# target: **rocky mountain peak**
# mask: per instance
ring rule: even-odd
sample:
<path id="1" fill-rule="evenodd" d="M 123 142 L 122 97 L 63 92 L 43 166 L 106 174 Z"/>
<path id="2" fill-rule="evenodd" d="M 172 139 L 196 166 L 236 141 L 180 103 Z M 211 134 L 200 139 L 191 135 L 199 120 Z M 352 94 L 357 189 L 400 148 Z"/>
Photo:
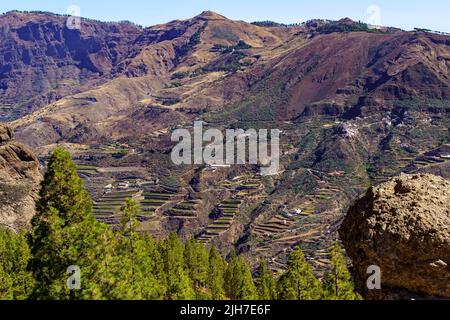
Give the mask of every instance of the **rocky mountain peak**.
<path id="1" fill-rule="evenodd" d="M 227 18 L 215 12 L 207 10 L 208 11 L 204 11 L 199 15 L 197 17 L 206 19 L 211 20 L 224 20 Z"/>

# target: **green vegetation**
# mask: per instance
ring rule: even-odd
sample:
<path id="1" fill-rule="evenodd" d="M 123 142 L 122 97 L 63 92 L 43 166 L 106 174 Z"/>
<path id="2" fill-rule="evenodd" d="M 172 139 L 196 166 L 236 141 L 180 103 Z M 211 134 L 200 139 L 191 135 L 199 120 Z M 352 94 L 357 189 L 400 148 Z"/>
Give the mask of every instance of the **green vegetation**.
<path id="1" fill-rule="evenodd" d="M 191 76 L 196 76 L 207 73 L 214 72 L 226 72 L 233 73 L 239 70 L 247 64 L 241 62 L 240 60 L 246 57 L 246 54 L 240 51 L 233 51 L 227 55 L 222 59 L 197 70 L 195 70 Z"/>
<path id="2" fill-rule="evenodd" d="M 218 27 L 213 27 L 212 30 L 213 36 L 217 38 L 226 40 L 232 42 L 234 42 L 239 41 L 239 37 L 234 34 L 230 32 L 228 32 Z"/>
<path id="3" fill-rule="evenodd" d="M 26 237 L 24 233 L 16 234 L 9 230 L 4 230 L 0 229 L 0 300 L 22 300 L 27 298 L 31 292 L 34 285 L 34 280 L 31 273 L 27 269 L 27 265 L 30 258 L 30 251 L 26 241 Z"/>
<path id="4" fill-rule="evenodd" d="M 188 72 L 177 72 L 172 75 L 172 79 L 182 79 L 187 77 L 191 74 Z"/>
<path id="5" fill-rule="evenodd" d="M 366 23 L 358 22 L 354 22 L 350 24 L 345 24 L 338 21 L 333 21 L 319 28 L 319 32 L 327 34 L 331 33 L 340 32 L 363 32 L 378 33 L 382 33 L 382 31 L 378 29 L 369 28 L 369 27 Z"/>
<path id="6" fill-rule="evenodd" d="M 207 21 L 202 25 L 204 26 L 199 27 L 197 31 L 192 35 L 187 43 L 176 49 L 177 59 L 178 60 L 187 55 L 189 52 L 191 50 L 200 43 L 202 34 L 206 29 L 207 25 L 208 27 L 208 23 Z"/>
<path id="7" fill-rule="evenodd" d="M 450 109 L 450 100 L 428 99 L 423 99 L 418 98 L 414 99 L 392 100 L 394 107 L 401 108 L 410 109 L 418 111 L 421 111 L 429 109 Z"/>
<path id="8" fill-rule="evenodd" d="M 180 103 L 182 100 L 179 98 L 160 98 L 161 104 L 165 106 L 171 106 Z"/>
<path id="9" fill-rule="evenodd" d="M 256 300 L 258 297 L 256 287 L 254 283 L 250 269 L 243 255 L 238 257 L 233 257 L 227 267 L 225 274 L 225 290 L 228 297 L 233 300 Z"/>
<path id="10" fill-rule="evenodd" d="M 29 243 L 31 251 L 29 266 L 35 280 L 35 284 L 31 297 L 37 299 L 102 299 L 106 293 L 106 287 L 102 284 L 103 280 L 114 278 L 110 275 L 113 269 L 104 267 L 114 260 L 113 249 L 114 238 L 112 232 L 107 226 L 97 222 L 92 214 L 92 202 L 88 193 L 84 190 L 82 180 L 78 177 L 75 165 L 72 161 L 69 154 L 58 147 L 51 157 L 48 168 L 41 186 L 40 198 L 36 205 L 37 213 L 32 222 L 32 228 L 29 238 Z M 83 271 L 84 289 L 80 291 L 71 290 L 65 285 L 67 280 L 67 269 L 71 266 L 79 266 Z"/>
<path id="11" fill-rule="evenodd" d="M 262 260 L 259 269 L 259 273 L 255 281 L 256 283 L 259 299 L 264 300 L 274 300 L 277 298 L 276 283 L 272 273 L 268 268 L 266 260 Z"/>
<path id="12" fill-rule="evenodd" d="M 279 23 L 272 21 L 254 21 L 256 22 L 252 22 L 251 24 L 262 27 L 288 27 L 288 25 L 280 23 Z"/>
<path id="13" fill-rule="evenodd" d="M 325 276 L 324 280 L 322 282 L 325 298 L 329 300 L 356 300 L 360 299 L 359 295 L 355 293 L 351 275 L 347 268 L 343 251 L 338 242 L 334 242 L 331 248 L 331 262 L 330 269 Z"/>
<path id="14" fill-rule="evenodd" d="M 179 81 L 175 81 L 165 86 L 166 89 L 177 88 L 182 86 L 183 84 Z"/>
<path id="15" fill-rule="evenodd" d="M 32 222 L 31 232 L 18 234 L 0 228 L 0 299 L 77 300 L 93 299 L 97 300 L 106 299 L 161 300 L 210 299 L 214 300 L 233 299 L 245 300 L 262 299 L 352 299 L 356 296 L 353 292 L 353 287 L 340 247 L 336 244 L 332 250 L 332 268 L 323 285 L 313 274 L 300 247 L 292 253 L 287 272 L 278 280 L 263 260 L 255 279 L 244 256 L 233 256 L 228 263 L 219 253 L 215 247 L 208 248 L 193 239 L 183 243 L 176 234 L 170 234 L 167 238 L 157 241 L 150 236 L 138 233 L 140 207 L 135 200 L 128 198 L 120 208 L 121 218 L 120 228 L 114 230 L 94 218 L 91 199 L 77 173 L 77 168 L 67 153 L 58 147 L 51 157 L 45 177 L 41 185 L 40 198 L 36 205 L 37 213 Z M 230 199 L 223 202 L 235 208 L 239 201 Z M 80 272 L 77 279 L 76 274 L 77 267 Z M 186 205 L 195 204 L 185 200 Z"/>
<path id="16" fill-rule="evenodd" d="M 242 121 L 273 121 L 276 117 L 275 111 L 279 105 L 285 103 L 285 92 L 284 90 L 285 84 L 282 82 L 271 83 L 267 78 L 256 84 L 249 97 L 243 101 L 229 106 L 216 114 L 212 115 L 207 121 L 213 122 L 217 120 L 222 121 L 233 118 Z"/>
<path id="17" fill-rule="evenodd" d="M 432 30 L 424 28 L 414 28 L 414 31 L 419 32 L 424 32 L 428 33 L 432 32 Z"/>
<path id="18" fill-rule="evenodd" d="M 304 254 L 298 246 L 291 255 L 288 267 L 288 271 L 283 275 L 281 277 L 278 284 L 278 298 L 281 300 L 320 300 L 322 297 L 322 292 L 320 282 L 313 274 L 311 267 L 307 262 Z"/>
<path id="19" fill-rule="evenodd" d="M 244 41 L 242 40 L 240 40 L 236 45 L 232 46 L 223 45 L 219 44 L 215 44 L 212 49 L 212 51 L 220 52 L 225 53 L 230 53 L 236 50 L 242 50 L 251 49 L 252 47 Z"/>

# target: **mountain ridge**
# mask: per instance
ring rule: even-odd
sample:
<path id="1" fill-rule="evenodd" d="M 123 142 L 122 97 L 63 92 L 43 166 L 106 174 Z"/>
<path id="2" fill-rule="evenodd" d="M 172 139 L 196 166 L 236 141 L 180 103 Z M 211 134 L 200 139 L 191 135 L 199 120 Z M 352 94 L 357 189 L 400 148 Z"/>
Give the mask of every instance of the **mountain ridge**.
<path id="1" fill-rule="evenodd" d="M 139 78 L 149 77 L 135 84 L 130 84 L 130 90 L 137 98 L 121 100 L 122 105 L 135 105 L 144 100 L 159 104 L 153 97 L 182 102 L 172 104 L 186 109 L 194 105 L 201 105 L 196 108 L 219 108 L 234 101 L 243 102 L 249 96 L 244 91 L 254 80 L 243 74 L 227 68 L 250 69 L 253 78 L 260 73 L 261 80 L 272 82 L 278 77 L 292 85 L 295 92 L 281 93 L 290 97 L 286 104 L 282 99 L 278 114 L 286 114 L 283 120 L 291 120 L 304 113 L 309 114 L 320 113 L 321 108 L 328 112 L 339 114 L 348 111 L 346 105 L 358 108 L 361 97 L 357 97 L 358 90 L 370 106 L 381 98 L 382 104 L 391 91 L 392 100 L 400 100 L 419 95 L 434 99 L 448 99 L 447 53 L 445 53 L 447 40 L 445 36 L 417 33 L 399 32 L 375 34 L 361 32 L 321 34 L 304 26 L 290 28 L 290 32 L 280 32 L 279 28 L 264 28 L 238 21 L 232 21 L 215 13 L 205 12 L 193 18 L 142 29 L 133 41 L 133 47 L 116 62 L 112 60 L 105 64 L 96 58 L 101 52 L 88 55 L 95 81 L 100 81 L 99 90 L 110 85 L 112 95 L 116 92 L 114 82 L 126 81 L 131 82 Z M 169 86 L 178 83 L 169 79 L 184 73 L 191 76 L 201 71 L 202 85 L 194 88 L 193 97 L 185 101 L 180 97 L 193 90 L 177 93 L 183 89 L 165 90 L 158 85 Z M 427 88 L 419 89 L 414 73 L 428 74 L 426 81 L 434 81 L 434 88 L 441 87 L 441 92 L 426 92 Z M 284 65 L 295 64 L 296 71 L 308 79 L 285 80 L 291 76 L 293 69 L 286 68 L 287 75 L 280 74 L 284 67 L 277 68 Z M 221 52 L 239 41 L 247 44 L 252 48 L 228 53 Z M 407 81 L 412 78 L 413 92 L 407 87 L 397 88 L 396 82 Z M 363 62 L 363 55 L 374 54 L 371 61 Z M 261 67 L 263 72 L 273 73 L 273 80 L 258 71 Z M 360 61 L 359 71 L 352 66 L 352 61 Z M 63 96 L 60 102 L 48 105 L 47 109 L 65 102 Z M 360 46 L 358 56 L 347 58 Z M 44 112 L 46 108 L 35 111 L 34 118 Z M 363 68 L 367 68 L 373 74 L 363 75 Z M 169 106 L 169 110 L 182 117 L 175 108 Z M 319 60 L 321 54 L 326 54 L 327 47 L 330 55 Z M 197 33 L 203 39 L 192 42 Z M 333 73 L 345 78 L 339 80 L 333 78 Z M 385 65 L 387 59 L 391 60 L 392 68 Z M 315 70 L 318 64 L 322 65 L 318 75 Z M 13 126 L 22 126 L 24 122 L 20 120 Z M 67 127 L 77 127 L 80 123 L 76 122 Z M 343 18 L 344 25 L 353 23 Z M 102 71 L 110 74 L 102 79 Z M 103 113 L 110 117 L 115 111 Z M 400 56 L 402 60 L 395 61 L 395 55 Z M 36 142 L 26 141 L 32 145 L 40 145 Z M 284 60 L 277 62 L 277 54 Z M 308 55 L 314 54 L 314 59 L 308 59 Z M 399 75 L 402 67 L 406 74 Z M 87 83 L 90 88 L 96 88 L 91 83 Z M 211 26 L 206 27 L 207 22 L 211 20 Z M 371 43 L 379 43 L 379 49 Z M 429 57 L 423 54 L 431 50 Z M 198 100 L 194 95 L 203 95 Z M 226 87 L 234 88 L 231 93 Z M 327 83 L 333 84 L 327 90 Z M 383 92 L 377 94 L 377 87 Z M 218 48 L 219 52 L 210 52 Z M 246 34 L 238 30 L 246 30 Z M 389 47 L 390 42 L 396 43 Z M 294 83 L 300 81 L 299 86 Z"/>

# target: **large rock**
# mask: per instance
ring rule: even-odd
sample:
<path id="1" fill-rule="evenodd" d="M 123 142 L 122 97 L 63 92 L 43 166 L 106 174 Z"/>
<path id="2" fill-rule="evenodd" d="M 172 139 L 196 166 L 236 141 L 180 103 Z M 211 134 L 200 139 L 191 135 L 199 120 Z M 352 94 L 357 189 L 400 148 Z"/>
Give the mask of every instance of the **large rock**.
<path id="1" fill-rule="evenodd" d="M 38 195 L 39 185 L 42 178 L 39 169 L 39 161 L 28 147 L 13 141 L 13 131 L 7 126 L 0 124 L 0 226 L 18 230 L 29 227 L 30 222 L 35 212 L 35 201 Z"/>
<path id="2" fill-rule="evenodd" d="M 12 140 L 13 138 L 13 132 L 11 128 L 7 126 L 3 125 L 4 126 L 0 126 L 0 145 L 4 144 Z"/>
<path id="3" fill-rule="evenodd" d="M 357 286 L 366 299 L 402 299 L 439 297 L 450 298 L 450 182 L 440 177 L 428 175 L 403 175 L 379 186 L 371 189 L 351 207 L 339 232 L 349 256 L 353 261 Z M 367 268 L 372 265 L 381 267 L 381 290 L 367 290 L 367 276 Z"/>

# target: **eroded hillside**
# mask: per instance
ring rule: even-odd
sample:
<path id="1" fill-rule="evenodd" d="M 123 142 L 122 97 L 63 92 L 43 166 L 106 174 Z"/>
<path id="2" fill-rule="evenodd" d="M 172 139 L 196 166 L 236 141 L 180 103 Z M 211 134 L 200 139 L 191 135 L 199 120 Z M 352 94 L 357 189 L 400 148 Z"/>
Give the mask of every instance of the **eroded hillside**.
<path id="1" fill-rule="evenodd" d="M 58 56 L 36 54 L 28 59 L 32 77 L 24 81 L 12 71 L 2 71 L 2 103 L 9 106 L 8 117 L 22 115 L 12 122 L 18 139 L 34 147 L 45 164 L 49 152 L 58 144 L 69 150 L 79 166 L 79 172 L 95 200 L 95 213 L 99 220 L 115 225 L 121 220 L 118 211 L 125 198 L 134 197 L 141 205 L 141 230 L 161 236 L 173 230 L 186 237 L 194 235 L 204 243 L 214 242 L 227 253 L 235 249 L 248 253 L 249 257 L 267 257 L 273 270 L 284 270 L 289 252 L 300 243 L 320 273 L 328 264 L 327 247 L 337 236 L 337 230 L 351 201 L 373 184 L 377 184 L 401 173 L 428 172 L 448 177 L 450 162 L 450 36 L 419 32 L 405 32 L 394 28 L 369 29 L 366 25 L 346 19 L 337 22 L 313 21 L 297 26 L 270 26 L 230 20 L 213 12 L 205 12 L 197 17 L 142 29 L 128 23 L 117 24 L 83 21 L 81 31 L 74 31 L 68 36 L 63 17 L 15 13 L 0 16 L 0 25 L 14 19 L 14 28 L 3 29 L 1 45 L 14 42 L 17 63 L 27 65 L 18 53 L 29 47 L 55 46 L 65 53 Z M 224 130 L 228 128 L 280 129 L 282 154 L 279 175 L 261 178 L 258 166 L 235 166 L 217 169 L 204 166 L 175 166 L 169 158 L 173 144 L 169 137 L 174 128 L 191 128 L 194 120 L 205 120 L 206 126 Z M 19 104 L 18 91 L 34 97 L 50 92 L 47 86 L 30 91 L 28 83 L 42 83 L 41 78 L 54 79 L 57 96 L 44 103 Z M 66 78 L 50 76 L 52 68 L 61 65 L 76 71 L 67 73 L 76 84 L 63 89 Z M 8 90 L 20 82 L 20 91 Z"/>

